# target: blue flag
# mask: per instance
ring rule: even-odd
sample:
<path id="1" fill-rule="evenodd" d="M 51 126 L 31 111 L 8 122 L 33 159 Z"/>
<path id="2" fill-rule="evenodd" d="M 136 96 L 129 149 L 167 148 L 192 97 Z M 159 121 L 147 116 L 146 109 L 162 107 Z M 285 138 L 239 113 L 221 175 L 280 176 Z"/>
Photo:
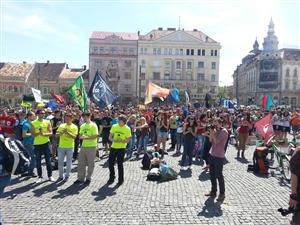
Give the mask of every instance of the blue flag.
<path id="1" fill-rule="evenodd" d="M 179 90 L 175 87 L 171 89 L 170 92 L 170 99 L 175 102 L 178 102 L 179 100 Z"/>
<path id="2" fill-rule="evenodd" d="M 113 103 L 117 98 L 113 93 L 102 77 L 97 71 L 95 75 L 94 79 L 88 93 L 88 95 L 92 102 L 94 103 L 101 108 L 103 108 Z"/>

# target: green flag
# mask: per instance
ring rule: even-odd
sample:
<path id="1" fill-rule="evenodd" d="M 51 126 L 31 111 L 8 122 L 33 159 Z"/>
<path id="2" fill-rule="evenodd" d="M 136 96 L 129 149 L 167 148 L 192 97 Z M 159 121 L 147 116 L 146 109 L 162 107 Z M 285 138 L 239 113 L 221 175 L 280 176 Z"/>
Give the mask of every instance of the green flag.
<path id="1" fill-rule="evenodd" d="M 73 97 L 75 102 L 79 105 L 83 112 L 84 111 L 85 111 L 88 105 L 87 96 L 85 89 L 83 80 L 82 76 L 79 76 L 75 81 L 73 85 L 68 90 L 68 91 L 72 96 Z"/>

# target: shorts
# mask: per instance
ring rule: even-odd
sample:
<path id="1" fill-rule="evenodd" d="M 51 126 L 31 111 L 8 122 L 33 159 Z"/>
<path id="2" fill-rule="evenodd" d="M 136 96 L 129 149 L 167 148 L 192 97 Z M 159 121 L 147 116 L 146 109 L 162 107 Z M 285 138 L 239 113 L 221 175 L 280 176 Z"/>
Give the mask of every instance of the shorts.
<path id="1" fill-rule="evenodd" d="M 300 125 L 292 125 L 292 130 L 295 132 L 299 132 L 300 130 Z"/>
<path id="2" fill-rule="evenodd" d="M 103 133 L 102 134 L 102 144 L 110 144 L 111 143 L 109 139 L 109 133 L 105 132 Z"/>
<path id="3" fill-rule="evenodd" d="M 282 132 L 288 132 L 289 134 L 290 131 L 290 127 L 288 127 L 282 126 Z"/>
<path id="4" fill-rule="evenodd" d="M 168 137 L 168 132 L 160 131 L 159 130 L 158 137 L 162 139 L 167 139 Z"/>

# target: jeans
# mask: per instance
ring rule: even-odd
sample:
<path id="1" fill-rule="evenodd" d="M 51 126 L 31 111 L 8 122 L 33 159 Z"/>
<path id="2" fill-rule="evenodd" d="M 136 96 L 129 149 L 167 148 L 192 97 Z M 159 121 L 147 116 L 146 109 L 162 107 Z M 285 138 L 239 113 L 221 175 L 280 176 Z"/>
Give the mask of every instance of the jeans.
<path id="1" fill-rule="evenodd" d="M 150 138 L 152 143 L 157 143 L 157 139 L 156 126 L 152 125 L 151 124 L 150 131 Z"/>
<path id="2" fill-rule="evenodd" d="M 177 133 L 177 137 L 176 148 L 176 152 L 178 152 L 179 153 L 181 148 L 183 144 L 184 138 L 183 133 Z"/>
<path id="3" fill-rule="evenodd" d="M 58 148 L 58 163 L 59 177 L 62 178 L 63 178 L 64 170 L 64 160 L 66 156 L 66 178 L 70 177 L 71 170 L 72 164 L 73 148 Z"/>
<path id="4" fill-rule="evenodd" d="M 47 144 L 37 145 L 35 145 L 34 148 L 36 156 L 37 170 L 39 178 L 42 178 L 42 168 L 41 164 L 42 156 L 43 154 L 45 158 L 47 171 L 48 177 L 52 177 L 52 169 L 50 157 L 50 152 L 49 143 L 45 143 Z"/>
<path id="5" fill-rule="evenodd" d="M 6 176 L 1 176 L 0 179 L 0 196 L 3 194 L 4 190 L 5 187 L 9 185 L 11 179 L 11 175 L 4 175 Z"/>
<path id="6" fill-rule="evenodd" d="M 109 156 L 109 167 L 110 175 L 109 179 L 112 180 L 116 179 L 115 178 L 115 173 L 114 166 L 117 159 L 118 171 L 118 178 L 119 182 L 123 182 L 124 180 L 124 171 L 123 164 L 125 153 L 125 149 L 117 149 L 111 148 Z"/>
<path id="7" fill-rule="evenodd" d="M 190 167 L 192 164 L 192 155 L 194 147 L 194 139 L 185 139 L 184 142 L 184 149 L 180 165 L 183 166 L 184 166 L 186 159 L 187 155 L 188 157 L 188 162 Z"/>
<path id="8" fill-rule="evenodd" d="M 127 145 L 126 152 L 127 157 L 130 158 L 131 158 L 134 146 L 135 146 L 135 140 L 136 136 L 135 133 L 132 133 L 132 135 Z"/>
<path id="9" fill-rule="evenodd" d="M 171 148 L 174 149 L 175 149 L 177 138 L 176 140 L 177 129 L 170 129 L 171 143 Z"/>
<path id="10" fill-rule="evenodd" d="M 140 153 L 143 146 L 144 152 L 145 154 L 147 150 L 147 148 L 149 137 L 148 135 L 145 136 L 141 136 L 139 140 L 137 152 L 137 154 L 141 154 Z"/>
<path id="11" fill-rule="evenodd" d="M 209 161 L 210 169 L 210 178 L 212 187 L 211 191 L 214 193 L 218 192 L 217 191 L 217 180 L 218 180 L 220 192 L 220 194 L 225 194 L 225 185 L 223 173 L 224 158 L 215 157 L 210 155 Z"/>
<path id="12" fill-rule="evenodd" d="M 30 157 L 30 162 L 28 170 L 28 174 L 33 174 L 34 167 L 35 169 L 36 167 L 36 158 L 34 148 L 34 146 L 30 144 L 26 145 L 24 145 L 25 148 Z"/>
<path id="13" fill-rule="evenodd" d="M 198 146 L 199 146 L 196 152 L 196 158 L 197 156 L 201 156 L 203 155 L 204 143 L 204 136 L 200 134 L 201 135 L 197 135 L 196 139 L 197 137 Z"/>

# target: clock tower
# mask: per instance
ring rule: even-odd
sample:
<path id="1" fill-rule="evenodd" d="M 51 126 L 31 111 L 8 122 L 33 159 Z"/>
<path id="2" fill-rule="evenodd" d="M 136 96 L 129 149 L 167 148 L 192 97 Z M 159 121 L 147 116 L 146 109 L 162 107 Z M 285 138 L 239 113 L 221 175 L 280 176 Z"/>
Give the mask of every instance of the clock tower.
<path id="1" fill-rule="evenodd" d="M 278 50 L 278 40 L 276 34 L 275 36 L 274 25 L 272 18 L 269 24 L 268 29 L 267 37 L 264 38 L 263 47 L 263 51 L 266 52 L 273 52 Z"/>

